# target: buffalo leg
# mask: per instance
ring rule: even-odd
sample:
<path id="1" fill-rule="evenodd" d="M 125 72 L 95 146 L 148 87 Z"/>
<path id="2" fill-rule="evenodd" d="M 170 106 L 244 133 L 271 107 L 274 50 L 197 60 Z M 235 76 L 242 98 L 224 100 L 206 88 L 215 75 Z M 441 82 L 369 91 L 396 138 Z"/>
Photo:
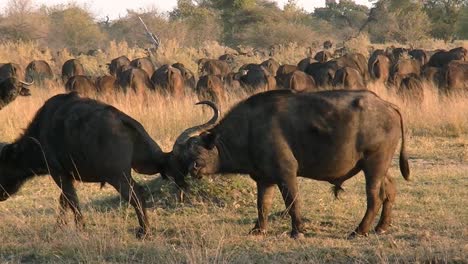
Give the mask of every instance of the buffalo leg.
<path id="1" fill-rule="evenodd" d="M 384 182 L 387 172 L 389 166 L 391 161 L 391 157 L 387 157 L 387 155 L 380 153 L 376 153 L 365 160 L 364 169 L 366 184 L 367 206 L 366 212 L 361 222 L 355 232 L 350 235 L 350 239 L 357 235 L 362 235 L 367 236 L 371 225 L 375 218 L 382 205 L 383 200 L 381 194 L 381 186 Z"/>
<path id="2" fill-rule="evenodd" d="M 119 177 L 116 182 L 110 182 L 111 185 L 118 190 L 124 200 L 128 201 L 134 208 L 139 222 L 140 227 L 136 234 L 138 238 L 143 238 L 147 235 L 149 231 L 148 227 L 149 227 L 146 210 L 146 203 L 145 198 L 144 191 L 143 187 L 136 183 L 130 176 L 128 177 L 124 177 Z M 131 175 L 129 172 L 127 175 Z"/>
<path id="3" fill-rule="evenodd" d="M 266 233 L 268 217 L 271 207 L 274 194 L 274 184 L 268 184 L 257 182 L 257 200 L 258 218 L 254 228 L 251 230 L 250 234 L 262 234 Z"/>
<path id="4" fill-rule="evenodd" d="M 392 208 L 395 200 L 396 194 L 396 187 L 393 178 L 387 176 L 381 189 L 382 191 L 381 195 L 383 196 L 383 206 L 380 220 L 376 227 L 376 231 L 379 235 L 385 233 L 388 228 L 391 224 L 391 218 Z"/>
<path id="5" fill-rule="evenodd" d="M 286 209 L 289 213 L 291 217 L 292 225 L 291 238 L 300 238 L 303 234 L 303 226 L 300 213 L 299 199 L 298 195 L 297 176 L 293 176 L 289 177 L 280 183 L 278 185 L 284 201 L 285 203 Z"/>
<path id="6" fill-rule="evenodd" d="M 60 226 L 66 225 L 67 224 L 66 215 L 66 211 L 69 206 L 66 198 L 63 194 L 63 192 L 62 192 L 59 197 L 59 206 L 60 204 L 59 211 L 59 215 L 57 220 L 57 224 Z"/>
<path id="7" fill-rule="evenodd" d="M 67 205 L 71 209 L 74 215 L 74 219 L 77 227 L 80 228 L 84 228 L 84 221 L 82 213 L 80 208 L 79 203 L 78 197 L 75 189 L 73 185 L 74 180 L 69 177 L 61 177 L 53 176 L 53 178 L 59 187 L 61 188 L 62 192 L 59 199 L 60 207 L 59 218 L 65 218 L 65 212 Z M 63 220 L 59 220 L 59 222 Z"/>

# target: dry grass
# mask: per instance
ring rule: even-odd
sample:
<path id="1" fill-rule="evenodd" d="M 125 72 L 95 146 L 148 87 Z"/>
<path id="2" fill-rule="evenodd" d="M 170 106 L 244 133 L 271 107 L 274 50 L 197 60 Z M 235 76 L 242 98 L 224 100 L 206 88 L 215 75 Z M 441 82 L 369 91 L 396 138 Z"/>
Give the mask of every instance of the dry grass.
<path id="1" fill-rule="evenodd" d="M 268 236 L 258 237 L 247 235 L 256 218 L 255 184 L 245 175 L 214 176 L 193 184 L 197 195 L 190 196 L 187 204 L 178 204 L 173 196 L 173 183 L 162 181 L 159 177 L 136 175 L 137 180 L 145 185 L 151 194 L 149 214 L 154 237 L 140 242 L 133 236 L 137 222 L 133 210 L 120 200 L 116 191 L 108 186 L 101 190 L 97 184 L 78 184 L 78 192 L 87 224 L 85 230 L 77 231 L 70 218 L 69 225 L 62 229 L 55 227 L 59 190 L 49 177 L 38 177 L 27 183 L 18 194 L 0 205 L 0 263 L 135 263 L 341 263 L 392 263 L 396 262 L 439 263 L 466 263 L 468 249 L 467 232 L 468 216 L 466 212 L 468 192 L 468 94 L 447 97 L 439 95 L 430 84 L 425 84 L 425 100 L 420 104 L 405 102 L 381 85 L 372 84 L 368 87 L 385 99 L 397 104 L 402 110 L 407 128 L 413 182 L 403 181 L 395 162 L 390 172 L 396 179 L 399 192 L 394 212 L 394 225 L 388 234 L 349 241 L 344 238 L 358 225 L 365 211 L 365 184 L 362 174 L 344 183 L 345 192 L 341 200 L 334 200 L 328 183 L 301 179 L 300 184 L 303 212 L 308 230 L 304 239 L 296 241 L 287 238 L 291 222 L 281 214 L 284 207 L 278 191 L 273 207 Z M 193 104 L 198 100 L 192 94 L 180 100 L 152 94 L 145 98 L 135 96 L 111 95 L 98 98 L 115 106 L 141 122 L 150 134 L 166 151 L 171 149 L 173 141 L 183 129 L 206 120 L 210 113 Z M 0 111 L 0 142 L 14 140 L 28 124 L 39 107 L 51 96 L 63 91 L 59 85 L 52 83 L 47 89 L 33 88 L 33 97 L 19 98 Z M 223 112 L 245 96 L 232 95 L 221 105 Z M 128 48 L 116 44 L 113 56 L 104 54 L 102 60 L 121 54 Z M 198 51 L 192 50 L 188 60 L 199 55 Z M 291 45 L 291 52 L 302 52 Z"/>

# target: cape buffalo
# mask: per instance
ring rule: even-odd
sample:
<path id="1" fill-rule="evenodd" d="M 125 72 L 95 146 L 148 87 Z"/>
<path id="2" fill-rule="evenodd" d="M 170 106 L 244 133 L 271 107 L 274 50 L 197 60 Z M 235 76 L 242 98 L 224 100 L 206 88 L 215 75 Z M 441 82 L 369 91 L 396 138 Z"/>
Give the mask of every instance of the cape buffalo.
<path id="1" fill-rule="evenodd" d="M 62 67 L 62 79 L 63 83 L 66 83 L 69 78 L 76 75 L 85 75 L 85 73 L 83 65 L 81 64 L 79 60 L 75 59 L 70 59 L 65 62 Z"/>
<path id="2" fill-rule="evenodd" d="M 113 93 L 120 91 L 121 89 L 117 79 L 113 76 L 109 75 L 103 75 L 105 76 L 100 76 L 96 78 L 95 84 L 98 92 L 106 94 Z"/>
<path id="3" fill-rule="evenodd" d="M 384 83 L 384 84 L 388 81 L 390 69 L 390 60 L 385 54 L 382 50 L 376 50 L 369 59 L 368 62 L 368 71 L 371 79 L 378 81 L 376 82 Z"/>
<path id="4" fill-rule="evenodd" d="M 33 81 L 41 83 L 46 79 L 53 79 L 54 77 L 52 70 L 50 66 L 46 61 L 42 60 L 33 60 L 27 65 L 25 73 L 25 79 L 29 81 Z"/>
<path id="5" fill-rule="evenodd" d="M 447 65 L 449 63 L 454 60 L 460 60 L 464 61 L 468 60 L 468 50 L 462 47 L 457 47 L 459 48 L 455 48 L 448 51 L 439 51 L 432 55 L 429 60 L 427 64 L 432 67 L 443 67 Z"/>
<path id="6" fill-rule="evenodd" d="M 422 70 L 421 74 L 423 78 L 430 82 L 432 82 L 435 86 L 440 88 L 446 86 L 444 85 L 445 81 L 445 80 L 442 68 L 436 67 L 425 66 Z"/>
<path id="7" fill-rule="evenodd" d="M 184 83 L 184 79 L 180 71 L 176 68 L 166 64 L 157 69 L 151 77 L 151 81 L 154 83 L 155 87 L 160 88 L 157 90 L 165 92 L 176 97 L 180 97 L 185 94 Z"/>
<path id="8" fill-rule="evenodd" d="M 288 88 L 289 86 L 288 81 L 289 79 L 288 78 L 291 73 L 299 69 L 298 68 L 298 67 L 294 65 L 284 64 L 286 65 L 281 65 L 278 69 L 276 73 L 276 82 L 278 87 L 281 88 Z"/>
<path id="9" fill-rule="evenodd" d="M 201 76 L 209 74 L 216 75 L 225 76 L 231 71 L 230 68 L 229 64 L 225 61 L 218 60 L 214 59 L 201 59 L 198 61 L 199 67 L 199 75 Z"/>
<path id="10" fill-rule="evenodd" d="M 165 174 L 175 178 L 179 185 L 186 187 L 184 178 L 189 172 L 194 177 L 199 177 L 203 174 L 226 173 L 248 173 L 257 184 L 258 220 L 251 233 L 265 233 L 268 215 L 271 206 L 275 184 L 279 187 L 292 221 L 291 237 L 302 237 L 303 227 L 300 213 L 297 177 L 300 176 L 323 181 L 327 181 L 334 185 L 335 195 L 341 190 L 341 185 L 362 170 L 366 180 L 367 208 L 364 218 L 351 236 L 367 235 L 378 212 L 382 207 L 381 218 L 376 227 L 376 233 L 384 233 L 391 224 L 391 213 L 396 194 L 394 180 L 387 174 L 400 138 L 400 171 L 405 179 L 409 179 L 409 167 L 405 147 L 403 120 L 397 107 L 381 99 L 374 93 L 367 91 L 323 91 L 312 93 L 296 94 L 286 90 L 275 90 L 255 95 L 241 102 L 230 110 L 220 122 L 216 123 L 219 114 L 215 105 L 210 102 L 200 102 L 213 108 L 215 115 L 208 123 L 187 129 L 178 137 L 168 158 Z"/>
<path id="11" fill-rule="evenodd" d="M 264 67 L 269 71 L 270 75 L 272 75 L 274 78 L 276 75 L 277 71 L 280 66 L 280 65 L 277 61 L 272 58 L 268 58 L 270 59 L 263 61 L 260 65 Z"/>
<path id="12" fill-rule="evenodd" d="M 398 87 L 402 79 L 403 79 L 410 76 L 420 76 L 421 72 L 421 64 L 418 60 L 412 59 L 401 59 L 395 64 L 391 67 L 389 79 L 390 83 Z"/>
<path id="13" fill-rule="evenodd" d="M 353 68 L 349 67 L 342 67 L 335 72 L 335 75 L 332 83 L 333 87 L 338 88 L 340 88 L 352 90 L 366 89 L 366 86 L 359 71 Z"/>
<path id="14" fill-rule="evenodd" d="M 122 72 L 122 68 L 130 65 L 130 60 L 125 56 L 121 56 L 117 58 L 111 60 L 111 62 L 107 64 L 107 65 L 109 69 L 109 73 L 117 78 L 120 73 Z"/>
<path id="15" fill-rule="evenodd" d="M 65 85 L 65 90 L 68 91 L 75 91 L 82 95 L 87 96 L 93 95 L 97 92 L 97 88 L 95 83 L 90 77 L 82 75 L 75 75 L 77 76 L 73 76 L 68 79 Z"/>
<path id="16" fill-rule="evenodd" d="M 185 86 L 190 87 L 188 88 L 195 89 L 196 87 L 196 82 L 194 73 L 189 69 L 185 67 L 185 65 L 181 63 L 175 63 L 171 65 L 180 71 L 182 76 L 183 76 Z"/>
<path id="17" fill-rule="evenodd" d="M 224 89 L 222 80 L 217 76 L 215 75 L 206 75 L 201 77 L 197 83 L 197 85 L 195 91 L 200 101 L 201 100 L 209 100 L 218 103 L 223 99 L 224 99 Z"/>
<path id="18" fill-rule="evenodd" d="M 315 60 L 322 63 L 326 62 L 332 58 L 332 54 L 329 51 L 325 50 L 326 51 L 321 51 L 317 52 L 315 56 L 314 57 Z"/>
<path id="19" fill-rule="evenodd" d="M 144 58 L 139 58 L 135 59 L 130 62 L 130 66 L 144 70 L 148 75 L 148 76 L 152 76 L 155 70 L 155 68 L 151 60 L 147 57 L 142 57 Z M 127 66 L 125 65 L 124 65 L 122 66 Z"/>
<path id="20" fill-rule="evenodd" d="M 222 55 L 217 59 L 221 61 L 226 61 L 229 65 L 233 65 L 235 61 L 235 55 L 233 54 L 224 54 Z"/>
<path id="21" fill-rule="evenodd" d="M 78 226 L 84 226 L 83 217 L 80 208 L 77 195 L 73 185 L 74 181 L 91 182 L 109 184 L 119 191 L 123 199 L 127 200 L 135 209 L 140 226 L 137 232 L 137 237 L 144 237 L 148 232 L 148 220 L 146 214 L 144 189 L 132 179 L 131 169 L 143 174 L 153 175 L 161 171 L 164 153 L 148 134 L 140 123 L 112 106 L 93 100 L 79 97 L 76 93 L 55 95 L 47 101 L 37 113 L 23 134 L 12 143 L 3 147 L 0 153 L 0 201 L 6 200 L 13 194 L 17 192 L 26 181 L 36 175 L 50 175 L 62 191 L 59 198 L 60 206 L 59 223 L 65 224 L 65 211 L 70 208 L 73 212 L 75 221 Z"/>
<path id="22" fill-rule="evenodd" d="M 27 88 L 23 86 L 28 86 L 32 84 L 33 83 L 28 83 L 21 81 L 20 81 L 16 78 L 12 77 L 14 78 L 8 78 L 4 80 L 0 81 L 0 110 L 5 106 L 13 101 L 18 97 L 16 96 L 27 96 L 31 95 L 31 94 L 28 88 Z"/>
<path id="23" fill-rule="evenodd" d="M 247 74 L 240 77 L 240 82 L 242 86 L 246 91 L 250 92 L 261 91 L 272 90 L 276 88 L 276 80 L 270 73 L 267 69 L 262 66 L 259 68 L 248 70 Z"/>
<path id="24" fill-rule="evenodd" d="M 286 79 L 287 81 L 285 82 L 286 86 L 281 87 L 284 88 L 289 89 L 296 93 L 317 91 L 316 90 L 318 89 L 312 76 L 311 76 L 307 74 L 302 71 L 297 70 L 287 75 Z"/>
<path id="25" fill-rule="evenodd" d="M 463 91 L 468 91 L 468 61 L 453 60 L 443 70 L 445 74 L 446 85 L 447 92 Z"/>
<path id="26" fill-rule="evenodd" d="M 129 68 L 123 71 L 119 74 L 118 82 L 120 86 L 125 93 L 130 89 L 137 94 L 143 94 L 149 91 L 155 91 L 154 85 L 150 78 L 144 70 L 138 68 L 128 67 Z"/>
<path id="27" fill-rule="evenodd" d="M 421 79 L 416 76 L 412 75 L 413 76 L 409 76 L 402 79 L 398 89 L 397 92 L 398 95 L 403 98 L 404 101 L 410 102 L 414 102 L 418 104 L 422 103 L 424 99 L 424 91 L 423 84 L 421 80 Z"/>
<path id="28" fill-rule="evenodd" d="M 24 79 L 24 76 L 23 71 L 20 65 L 15 63 L 1 63 L 0 66 L 0 81 L 9 78 L 13 78 Z"/>
<path id="29" fill-rule="evenodd" d="M 312 63 L 318 62 L 313 58 L 309 57 L 302 59 L 297 65 L 298 70 L 303 71 L 305 72 L 306 68 Z"/>
<path id="30" fill-rule="evenodd" d="M 413 49 L 408 52 L 408 56 L 409 55 L 414 59 L 418 60 L 421 64 L 421 65 L 425 65 L 428 61 L 428 57 L 426 51 L 425 51 L 421 49 Z"/>

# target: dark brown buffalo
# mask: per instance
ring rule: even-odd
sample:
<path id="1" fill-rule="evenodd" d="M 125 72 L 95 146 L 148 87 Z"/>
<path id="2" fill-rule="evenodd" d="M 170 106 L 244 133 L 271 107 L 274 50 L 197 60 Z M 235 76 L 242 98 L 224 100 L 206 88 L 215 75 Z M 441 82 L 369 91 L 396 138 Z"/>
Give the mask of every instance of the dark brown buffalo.
<path id="1" fill-rule="evenodd" d="M 227 74 L 223 81 L 224 82 L 224 86 L 226 89 L 231 91 L 234 92 L 240 91 L 242 86 L 241 87 L 240 78 L 242 75 L 242 73 L 238 72 L 237 73 L 233 72 L 232 72 L 228 74 Z"/>
<path id="2" fill-rule="evenodd" d="M 424 66 L 422 70 L 421 76 L 426 80 L 433 83 L 436 87 L 444 87 L 445 85 L 445 79 L 443 71 L 443 69 L 444 68 Z"/>
<path id="3" fill-rule="evenodd" d="M 392 65 L 389 78 L 391 84 L 398 86 L 401 82 L 401 80 L 407 77 L 411 76 L 415 76 L 419 77 L 421 73 L 421 65 L 419 61 L 414 59 L 400 59 L 396 64 Z"/>
<path id="4" fill-rule="evenodd" d="M 409 76 L 402 79 L 398 89 L 397 94 L 405 101 L 410 103 L 413 102 L 419 104 L 423 102 L 424 98 L 424 90 L 422 81 L 417 76 L 411 75 L 413 76 Z"/>
<path id="5" fill-rule="evenodd" d="M 390 58 L 393 64 L 397 63 L 399 60 L 407 54 L 408 54 L 408 49 L 406 48 L 399 47 L 397 48 L 393 48 L 391 54 Z"/>
<path id="6" fill-rule="evenodd" d="M 25 78 L 26 80 L 41 83 L 46 79 L 53 79 L 54 75 L 50 66 L 46 61 L 42 60 L 33 60 L 27 65 L 25 73 Z"/>
<path id="7" fill-rule="evenodd" d="M 318 89 L 312 76 L 309 75 L 302 71 L 297 70 L 287 75 L 286 79 L 286 83 L 288 85 L 281 88 L 289 89 L 296 93 L 317 91 L 316 90 Z"/>
<path id="8" fill-rule="evenodd" d="M 37 175 L 50 175 L 62 191 L 59 198 L 60 204 L 59 223 L 66 224 L 65 215 L 67 209 L 73 210 L 75 222 L 79 226 L 84 226 L 84 221 L 80 208 L 76 191 L 73 185 L 75 181 L 92 182 L 111 185 L 120 193 L 122 198 L 130 203 L 135 209 L 140 226 L 137 232 L 137 237 L 144 237 L 149 231 L 148 220 L 146 214 L 145 192 L 143 187 L 136 183 L 132 177 L 132 167 L 137 173 L 152 175 L 161 171 L 164 158 L 164 154 L 159 147 L 148 134 L 140 123 L 112 106 L 93 100 L 79 97 L 76 93 L 70 93 L 55 96 L 46 101 L 44 105 L 40 108 L 24 133 L 14 142 L 3 147 L 0 153 L 0 201 L 5 201 L 19 190 L 23 183 Z"/>
<path id="9" fill-rule="evenodd" d="M 408 52 L 408 55 L 412 56 L 410 57 L 419 61 L 421 65 L 425 65 L 428 61 L 428 57 L 427 52 L 421 49 L 413 49 Z"/>
<path id="10" fill-rule="evenodd" d="M 270 59 L 263 61 L 260 65 L 262 66 L 269 71 L 270 75 L 272 75 L 274 78 L 276 75 L 277 71 L 280 66 L 280 65 L 277 61 L 272 58 L 268 58 Z"/>
<path id="11" fill-rule="evenodd" d="M 371 79 L 378 81 L 377 82 L 385 84 L 388 80 L 390 73 L 390 60 L 387 56 L 382 53 L 383 54 L 373 54 L 370 58 L 368 62 L 368 68 L 369 74 Z"/>
<path id="12" fill-rule="evenodd" d="M 306 72 L 305 71 L 309 64 L 310 65 L 311 63 L 315 63 L 317 62 L 314 58 L 308 57 L 303 59 L 297 64 L 297 69 L 301 71 L 302 71 Z"/>
<path id="13" fill-rule="evenodd" d="M 225 95 L 224 91 L 223 82 L 218 76 L 214 75 L 204 75 L 198 80 L 197 85 L 195 91 L 197 95 L 199 100 L 209 100 L 218 103 L 223 100 Z"/>
<path id="14" fill-rule="evenodd" d="M 239 72 L 245 72 L 245 73 L 250 70 L 262 70 L 262 66 L 260 64 L 254 63 L 243 64 L 239 69 Z"/>
<path id="15" fill-rule="evenodd" d="M 113 93 L 117 92 L 121 90 L 118 80 L 113 76 L 109 75 L 103 75 L 105 76 L 100 76 L 96 78 L 95 84 L 98 92 L 106 94 Z"/>
<path id="16" fill-rule="evenodd" d="M 229 64 L 225 61 L 218 60 L 214 59 L 202 59 L 200 60 L 199 61 L 199 72 L 200 76 L 211 74 L 214 75 L 225 76 L 231 71 L 230 68 Z"/>
<path id="17" fill-rule="evenodd" d="M 137 68 L 130 67 L 119 74 L 118 82 L 125 94 L 130 89 L 137 94 L 144 94 L 148 91 L 155 91 L 154 85 L 150 78 L 144 70 Z"/>
<path id="18" fill-rule="evenodd" d="M 366 89 L 366 86 L 359 71 L 353 68 L 349 67 L 342 67 L 335 72 L 335 75 L 332 83 L 333 87 L 351 90 L 355 90 Z"/>
<path id="19" fill-rule="evenodd" d="M 358 53 L 348 53 L 341 57 L 324 63 L 313 63 L 308 66 L 305 73 L 311 74 L 319 87 L 324 87 L 331 86 L 333 82 L 334 77 L 337 70 L 344 67 L 350 67 L 355 69 L 359 71 L 365 84 L 369 80 L 369 76 L 366 58 L 362 54 Z"/>
<path id="20" fill-rule="evenodd" d="M 230 110 L 220 122 L 216 123 L 219 114 L 214 104 L 208 103 L 215 111 L 215 115 L 208 123 L 185 130 L 177 139 L 169 156 L 165 173 L 169 176 L 174 177 L 180 186 L 186 187 L 184 178 L 188 173 L 198 178 L 205 174 L 226 173 L 248 173 L 257 184 L 258 220 L 251 233 L 266 233 L 268 215 L 272 204 L 275 185 L 279 188 L 292 221 L 292 237 L 301 237 L 304 230 L 299 205 L 298 176 L 329 182 L 334 185 L 335 195 L 342 189 L 341 184 L 363 170 L 366 179 L 367 209 L 364 218 L 351 236 L 367 235 L 378 212 L 382 208 L 381 218 L 375 229 L 377 233 L 385 233 L 391 224 L 391 215 L 396 193 L 395 183 L 388 173 L 398 143 L 401 138 L 400 157 L 400 171 L 405 179 L 409 179 L 409 167 L 405 147 L 403 120 L 397 107 L 381 99 L 374 93 L 367 91 L 325 91 L 298 94 L 283 90 L 278 90 L 257 94 L 241 102 Z"/>
<path id="21" fill-rule="evenodd" d="M 155 70 L 155 68 L 151 60 L 147 57 L 142 57 L 144 58 L 139 58 L 135 59 L 130 62 L 130 66 L 144 70 L 148 75 L 148 76 L 152 76 Z"/>
<path id="22" fill-rule="evenodd" d="M 151 78 L 151 80 L 154 84 L 156 88 L 159 88 L 159 90 L 176 97 L 181 97 L 185 94 L 184 85 L 184 79 L 180 71 L 176 68 L 166 64 L 157 69 Z"/>
<path id="23" fill-rule="evenodd" d="M 110 75 L 114 76 L 114 77 L 118 78 L 119 74 L 121 73 L 123 68 L 130 65 L 131 62 L 128 57 L 124 56 L 121 56 L 117 58 L 111 60 L 111 62 L 106 65 L 108 66 Z"/>
<path id="24" fill-rule="evenodd" d="M 462 47 L 457 47 L 459 48 L 455 48 L 448 51 L 439 51 L 433 54 L 430 58 L 427 64 L 432 67 L 443 67 L 447 65 L 452 61 L 454 60 L 458 60 L 467 61 L 468 59 L 468 50 Z"/>
<path id="25" fill-rule="evenodd" d="M 70 59 L 65 62 L 62 67 L 62 79 L 63 83 L 66 83 L 70 77 L 77 75 L 85 75 L 84 67 L 83 66 L 79 60 L 75 59 Z"/>
<path id="26" fill-rule="evenodd" d="M 183 64 L 181 63 L 175 63 L 171 66 L 179 70 L 181 74 L 183 77 L 185 86 L 186 86 L 192 89 L 192 90 L 196 88 L 196 83 L 195 74 Z"/>
<path id="27" fill-rule="evenodd" d="M 305 72 L 310 75 L 312 76 L 315 81 L 317 86 L 322 88 L 325 87 L 331 86 L 336 71 L 340 68 L 336 62 L 337 61 L 331 61 L 323 63 L 321 62 L 312 63 L 308 65 Z"/>
<path id="28" fill-rule="evenodd" d="M 89 76 L 80 75 L 77 75 L 70 77 L 67 81 L 65 85 L 65 90 L 70 92 L 71 91 L 75 91 L 82 95 L 86 96 L 90 96 L 96 93 L 97 92 L 97 88 L 94 80 L 89 77 Z"/>
<path id="29" fill-rule="evenodd" d="M 286 65 L 281 65 L 278 69 L 276 75 L 276 82 L 278 87 L 281 88 L 287 88 L 289 84 L 288 83 L 288 75 L 297 70 L 298 70 L 298 67 L 294 65 L 284 64 Z"/>
<path id="30" fill-rule="evenodd" d="M 446 84 L 446 88 L 448 93 L 459 91 L 468 91 L 468 61 L 455 60 L 450 62 L 444 69 Z"/>
<path id="31" fill-rule="evenodd" d="M 314 57 L 315 60 L 322 63 L 326 62 L 332 58 L 333 57 L 331 53 L 327 50 L 323 50 L 325 51 L 321 51 L 317 52 L 315 56 Z"/>
<path id="32" fill-rule="evenodd" d="M 0 63 L 0 81 L 3 80 L 10 78 L 16 78 L 21 80 L 24 79 L 24 72 L 20 65 L 15 63 Z"/>
<path id="33" fill-rule="evenodd" d="M 226 61 L 229 65 L 233 65 L 235 61 L 235 55 L 231 54 L 224 54 L 222 55 L 217 59 L 221 61 Z"/>
<path id="34" fill-rule="evenodd" d="M 276 79 L 271 75 L 269 70 L 265 69 L 262 65 L 259 69 L 255 68 L 247 71 L 248 73 L 240 77 L 240 81 L 241 85 L 246 91 L 250 92 L 263 91 L 272 90 L 276 88 Z"/>
<path id="35" fill-rule="evenodd" d="M 25 87 L 30 85 L 33 83 L 28 83 L 21 81 L 20 82 L 17 78 L 11 77 L 0 81 L 0 110 L 7 105 L 13 101 L 19 96 L 30 96 L 31 94 L 29 89 Z"/>

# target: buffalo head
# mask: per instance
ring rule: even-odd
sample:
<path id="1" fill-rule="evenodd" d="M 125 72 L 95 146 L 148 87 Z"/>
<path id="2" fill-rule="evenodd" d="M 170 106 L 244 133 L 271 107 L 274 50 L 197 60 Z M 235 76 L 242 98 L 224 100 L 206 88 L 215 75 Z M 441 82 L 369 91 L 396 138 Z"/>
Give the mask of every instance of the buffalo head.
<path id="1" fill-rule="evenodd" d="M 12 195 L 17 192 L 23 183 L 22 177 L 17 177 L 18 171 L 14 169 L 14 161 L 15 157 L 18 150 L 18 146 L 10 144 L 10 145 L 0 143 L 0 201 L 4 201 L 8 199 Z"/>
<path id="2" fill-rule="evenodd" d="M 179 136 L 174 144 L 173 149 L 169 156 L 165 174 L 175 179 L 176 184 L 182 187 L 186 187 L 185 177 L 189 172 L 192 177 L 201 178 L 201 174 L 206 174 L 215 173 L 219 165 L 218 149 L 214 147 L 217 137 L 215 133 L 209 131 L 217 122 L 219 115 L 219 110 L 213 102 L 207 101 L 203 101 L 196 104 L 204 104 L 209 106 L 213 109 L 214 113 L 213 117 L 207 122 L 204 124 L 195 126 L 187 129 Z"/>

